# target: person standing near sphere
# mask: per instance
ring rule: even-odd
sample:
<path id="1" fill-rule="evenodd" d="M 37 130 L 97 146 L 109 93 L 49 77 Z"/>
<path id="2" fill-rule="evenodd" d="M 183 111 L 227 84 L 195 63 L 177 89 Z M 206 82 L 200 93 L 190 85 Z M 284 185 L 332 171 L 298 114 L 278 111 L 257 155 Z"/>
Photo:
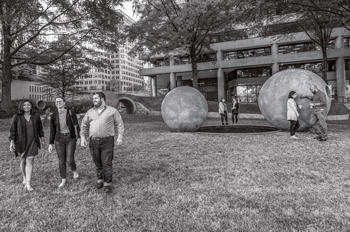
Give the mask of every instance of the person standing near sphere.
<path id="1" fill-rule="evenodd" d="M 300 126 L 298 119 L 299 115 L 296 102 L 295 101 L 295 97 L 296 99 L 297 95 L 295 91 L 291 91 L 288 96 L 287 105 L 287 120 L 290 121 L 290 135 L 292 139 L 298 139 L 298 138 L 295 134 L 295 133 Z"/>
<path id="2" fill-rule="evenodd" d="M 231 107 L 232 113 L 232 121 L 233 125 L 235 121 L 237 125 L 238 121 L 238 114 L 239 104 L 237 98 L 233 97 L 232 98 L 232 109 Z"/>
<path id="3" fill-rule="evenodd" d="M 66 177 L 67 173 L 66 168 L 67 161 L 73 173 L 74 180 L 77 180 L 79 176 L 77 169 L 74 154 L 75 156 L 76 145 L 80 144 L 80 129 L 77 118 L 76 113 L 72 110 L 66 107 L 64 98 L 60 97 L 56 97 L 55 102 L 57 109 L 53 113 L 50 120 L 50 135 L 48 151 L 51 153 L 53 149 L 53 143 L 56 149 L 59 161 L 59 169 L 60 175 L 62 180 L 58 187 L 61 188 L 66 184 Z"/>
<path id="4" fill-rule="evenodd" d="M 219 111 L 221 118 L 222 125 L 225 125 L 224 122 L 225 119 L 226 125 L 228 125 L 227 118 L 227 106 L 225 102 L 225 99 L 223 98 L 221 98 L 219 105 Z"/>
<path id="5" fill-rule="evenodd" d="M 34 159 L 38 153 L 38 149 L 41 149 L 41 144 L 45 145 L 45 141 L 44 134 L 42 124 L 40 117 L 33 109 L 33 105 L 31 101 L 27 99 L 23 99 L 20 103 L 18 107 L 18 113 L 13 116 L 10 129 L 10 151 L 15 152 L 15 154 L 20 156 L 20 168 L 22 173 L 23 179 L 23 183 L 27 191 L 32 191 L 34 190 L 31 185 L 32 173 L 33 173 Z"/>

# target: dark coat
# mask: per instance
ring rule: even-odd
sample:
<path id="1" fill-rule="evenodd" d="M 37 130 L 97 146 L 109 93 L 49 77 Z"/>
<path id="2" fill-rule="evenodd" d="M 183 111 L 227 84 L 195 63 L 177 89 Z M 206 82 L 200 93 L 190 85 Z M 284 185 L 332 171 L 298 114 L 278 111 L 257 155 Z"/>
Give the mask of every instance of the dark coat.
<path id="1" fill-rule="evenodd" d="M 70 132 L 70 136 L 72 139 L 76 139 L 80 138 L 80 128 L 76 114 L 73 110 L 67 108 L 66 121 L 67 126 Z M 54 141 L 59 141 L 60 137 L 60 126 L 58 114 L 57 108 L 51 116 L 50 123 L 50 135 L 49 144 L 54 144 Z M 78 134 L 76 137 L 75 132 L 74 125 L 76 125 L 76 126 Z M 73 126 L 72 121 L 72 119 L 74 124 Z"/>
<path id="2" fill-rule="evenodd" d="M 235 106 L 235 109 L 232 109 L 232 113 L 238 113 L 239 105 L 239 104 L 237 101 L 234 106 Z"/>
<path id="3" fill-rule="evenodd" d="M 26 134 L 26 124 L 25 120 L 24 115 L 15 114 L 12 118 L 12 120 L 10 130 L 10 138 L 9 136 L 10 141 L 14 139 L 14 144 L 16 152 L 21 153 L 25 151 L 27 141 Z M 40 115 L 36 113 L 34 113 L 30 118 L 33 124 L 34 130 L 34 135 L 35 141 L 39 149 L 41 148 L 41 145 L 39 137 L 44 137 L 44 134 L 42 124 L 40 117 Z"/>

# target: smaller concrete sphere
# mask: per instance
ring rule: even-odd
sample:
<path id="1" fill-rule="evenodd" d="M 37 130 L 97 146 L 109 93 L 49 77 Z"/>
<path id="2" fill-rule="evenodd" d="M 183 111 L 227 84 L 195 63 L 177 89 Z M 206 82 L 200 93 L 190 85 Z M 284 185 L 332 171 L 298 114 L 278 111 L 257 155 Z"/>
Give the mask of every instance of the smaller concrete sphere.
<path id="1" fill-rule="evenodd" d="M 194 88 L 186 86 L 182 86 L 174 89 L 169 92 L 165 97 L 162 102 L 161 109 L 161 114 L 165 123 L 174 131 L 181 132 L 192 132 L 199 128 L 203 124 L 207 117 L 208 111 L 208 105 L 206 100 L 201 92 Z"/>
<path id="2" fill-rule="evenodd" d="M 327 113 L 329 112 L 331 105 L 331 92 L 329 88 L 322 78 L 313 72 L 302 69 L 289 69 L 279 72 L 270 77 L 263 85 L 260 91 L 258 102 L 260 110 L 264 117 L 273 125 L 280 129 L 286 130 L 290 130 L 290 123 L 287 119 L 287 102 L 290 91 L 295 91 L 297 95 L 296 101 L 297 105 L 301 105 L 303 109 L 298 109 L 299 115 L 300 115 L 298 119 L 300 126 L 299 130 L 304 130 L 311 127 L 309 122 L 312 111 L 309 105 L 311 99 L 305 98 L 300 98 L 300 95 L 304 95 L 313 96 L 309 88 L 312 85 L 316 85 L 320 91 L 326 94 L 327 102 Z"/>

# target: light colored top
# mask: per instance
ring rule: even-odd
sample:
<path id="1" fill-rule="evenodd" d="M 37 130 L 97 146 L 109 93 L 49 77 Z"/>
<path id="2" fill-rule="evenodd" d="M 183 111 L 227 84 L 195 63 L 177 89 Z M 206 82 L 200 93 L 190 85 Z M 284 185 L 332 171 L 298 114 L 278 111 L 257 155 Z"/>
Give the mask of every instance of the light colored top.
<path id="1" fill-rule="evenodd" d="M 297 105 L 294 99 L 290 98 L 289 98 L 287 102 L 287 120 L 297 121 L 299 116 L 298 110 L 297 109 Z"/>
<path id="2" fill-rule="evenodd" d="M 93 137 L 101 137 L 116 136 L 118 133 L 118 139 L 122 139 L 124 132 L 124 124 L 121 116 L 116 108 L 104 104 L 101 112 L 99 114 L 99 109 L 95 107 L 87 111 L 81 123 L 81 129 L 80 136 L 84 138 Z"/>
<path id="3" fill-rule="evenodd" d="M 224 111 L 227 111 L 227 107 L 226 103 L 220 102 L 219 105 L 219 112 L 220 114 L 224 114 Z"/>
<path id="4" fill-rule="evenodd" d="M 63 109 L 65 110 L 62 110 L 62 112 L 58 112 L 59 119 L 60 129 L 60 133 L 68 133 L 70 132 L 68 127 L 67 126 L 66 118 L 67 116 L 67 109 Z"/>

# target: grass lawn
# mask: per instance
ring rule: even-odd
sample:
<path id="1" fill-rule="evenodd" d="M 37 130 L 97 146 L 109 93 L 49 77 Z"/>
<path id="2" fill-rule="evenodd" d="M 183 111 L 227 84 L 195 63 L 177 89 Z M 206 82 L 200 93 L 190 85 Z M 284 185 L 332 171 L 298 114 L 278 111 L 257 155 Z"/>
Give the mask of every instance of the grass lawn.
<path id="1" fill-rule="evenodd" d="M 19 166 L 19 162 L 9 150 L 8 133 L 10 119 L 0 121 L 0 147 L 2 156 L 0 164 L 0 231 L 143 231 L 248 231 L 350 231 L 350 162 L 349 149 L 350 143 L 349 122 L 329 122 L 329 141 L 319 142 L 313 139 L 314 135 L 307 132 L 298 133 L 300 140 L 290 140 L 288 132 L 278 132 L 262 134 L 221 134 L 199 133 L 171 133 L 161 117 L 140 115 L 122 115 L 125 123 L 126 131 L 123 145 L 117 148 L 114 160 L 114 188 L 112 193 L 108 195 L 95 188 L 95 173 L 88 149 L 79 147 L 76 156 L 80 178 L 76 183 L 72 179 L 72 172 L 68 169 L 68 185 L 61 190 L 56 189 L 60 181 L 56 152 L 50 154 L 45 150 L 40 151 L 36 159 L 32 185 L 35 191 L 30 193 L 24 192 Z M 269 125 L 265 120 L 240 120 L 241 124 Z M 220 119 L 210 119 L 203 125 L 221 125 Z M 48 141 L 48 128 L 45 123 L 46 140 Z"/>

